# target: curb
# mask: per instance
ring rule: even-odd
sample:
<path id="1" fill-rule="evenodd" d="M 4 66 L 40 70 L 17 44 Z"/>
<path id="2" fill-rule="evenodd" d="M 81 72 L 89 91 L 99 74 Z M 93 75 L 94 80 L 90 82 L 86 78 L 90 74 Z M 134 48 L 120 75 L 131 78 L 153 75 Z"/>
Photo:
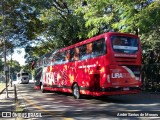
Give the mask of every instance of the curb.
<path id="1" fill-rule="evenodd" d="M 0 95 L 3 93 L 6 88 L 6 86 L 1 92 L 0 90 Z M 8 84 L 7 87 L 9 86 Z"/>

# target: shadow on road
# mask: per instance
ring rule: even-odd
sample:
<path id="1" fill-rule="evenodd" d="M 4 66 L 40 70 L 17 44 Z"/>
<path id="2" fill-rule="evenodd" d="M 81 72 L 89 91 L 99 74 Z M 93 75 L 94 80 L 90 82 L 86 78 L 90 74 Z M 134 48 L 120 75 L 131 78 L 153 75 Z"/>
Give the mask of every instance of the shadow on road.
<path id="1" fill-rule="evenodd" d="M 143 93 L 140 93 L 138 94 L 122 95 L 106 96 L 96 97 L 83 95 L 81 99 L 86 100 L 96 100 L 100 102 L 113 103 L 129 104 L 149 104 L 160 103 L 160 94 Z M 47 92 L 51 94 L 49 95 L 55 97 L 55 96 L 59 97 L 60 96 L 73 97 L 73 99 L 74 99 L 73 95 L 69 93 L 58 92 L 54 92 L 49 91 Z"/>
<path id="2" fill-rule="evenodd" d="M 34 84 L 22 84 L 18 85 L 18 94 L 21 95 L 25 96 L 27 99 L 32 101 L 32 103 L 29 103 L 27 107 L 31 110 L 38 109 L 39 109 L 39 107 L 43 108 L 43 111 L 47 110 L 50 111 L 61 111 L 64 116 L 67 114 L 73 116 L 79 113 L 75 111 L 83 111 L 84 111 L 94 117 L 94 115 L 97 111 L 97 114 L 101 115 L 101 113 L 105 115 L 109 115 L 109 112 L 105 113 L 103 112 L 110 111 L 136 111 L 154 111 L 159 110 L 160 106 L 160 95 L 151 94 L 147 93 L 134 94 L 130 95 L 109 96 L 97 97 L 85 96 L 81 99 L 76 99 L 71 95 L 73 94 L 58 92 L 53 92 L 43 93 L 42 94 L 40 90 L 34 90 L 33 85 Z M 83 112 L 79 112 L 81 113 L 79 114 L 84 114 Z M 99 110 L 100 112 L 99 114 L 98 112 Z M 112 112 L 112 114 L 116 113 Z M 34 107 L 39 106 L 36 108 Z M 69 111 L 69 113 L 66 112 Z"/>

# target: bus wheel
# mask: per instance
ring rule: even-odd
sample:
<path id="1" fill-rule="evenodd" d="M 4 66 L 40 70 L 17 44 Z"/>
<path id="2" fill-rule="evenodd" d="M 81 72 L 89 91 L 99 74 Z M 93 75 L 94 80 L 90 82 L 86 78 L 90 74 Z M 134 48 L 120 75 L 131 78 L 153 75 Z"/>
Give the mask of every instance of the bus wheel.
<path id="1" fill-rule="evenodd" d="M 79 88 L 77 84 L 74 84 L 73 88 L 72 92 L 73 90 L 73 95 L 75 99 L 80 99 L 80 93 Z"/>
<path id="2" fill-rule="evenodd" d="M 40 88 L 43 94 L 44 93 L 46 92 L 43 87 L 43 84 L 41 84 Z"/>

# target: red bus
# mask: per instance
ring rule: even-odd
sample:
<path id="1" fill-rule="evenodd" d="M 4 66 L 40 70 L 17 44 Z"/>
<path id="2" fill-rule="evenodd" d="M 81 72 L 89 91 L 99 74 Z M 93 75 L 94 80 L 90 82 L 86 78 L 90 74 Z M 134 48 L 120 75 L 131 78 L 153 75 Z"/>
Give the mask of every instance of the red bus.
<path id="1" fill-rule="evenodd" d="M 141 83 L 141 64 L 142 58 L 140 39 L 135 35 L 123 33 L 109 32 L 91 38 L 78 43 L 58 50 L 50 53 L 41 57 L 37 63 L 37 76 L 35 84 L 35 88 L 40 88 L 43 92 L 48 91 L 57 91 L 73 93 L 73 95 L 76 99 L 80 98 L 83 94 L 87 95 L 96 96 L 113 95 L 132 94 L 139 93 L 141 90 L 142 81 Z"/>

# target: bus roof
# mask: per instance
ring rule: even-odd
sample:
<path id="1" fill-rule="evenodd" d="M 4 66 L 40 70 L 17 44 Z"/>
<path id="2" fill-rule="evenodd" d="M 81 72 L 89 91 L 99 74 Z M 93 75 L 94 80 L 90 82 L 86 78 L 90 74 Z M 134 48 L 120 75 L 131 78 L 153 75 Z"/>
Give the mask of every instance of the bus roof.
<path id="1" fill-rule="evenodd" d="M 138 36 L 133 34 L 127 33 L 113 32 L 108 32 L 101 34 L 90 38 L 77 43 L 61 49 L 58 51 L 63 51 L 74 48 L 75 47 L 77 47 L 83 44 L 84 44 L 94 41 L 96 39 L 98 39 L 109 36 L 114 35 L 126 36 L 138 38 Z"/>
<path id="2" fill-rule="evenodd" d="M 97 40 L 95 39 L 99 40 L 98 39 L 110 36 L 115 35 L 122 36 L 126 36 L 138 38 L 138 36 L 133 34 L 127 33 L 113 32 L 108 32 L 101 34 L 90 38 L 82 41 L 69 46 L 59 49 L 54 50 L 46 54 L 45 54 L 38 59 L 37 62 L 40 62 L 43 58 L 48 57 L 49 57 L 54 54 L 56 54 L 59 50 L 60 52 L 64 51 L 77 47 L 83 44 L 84 44 Z"/>

